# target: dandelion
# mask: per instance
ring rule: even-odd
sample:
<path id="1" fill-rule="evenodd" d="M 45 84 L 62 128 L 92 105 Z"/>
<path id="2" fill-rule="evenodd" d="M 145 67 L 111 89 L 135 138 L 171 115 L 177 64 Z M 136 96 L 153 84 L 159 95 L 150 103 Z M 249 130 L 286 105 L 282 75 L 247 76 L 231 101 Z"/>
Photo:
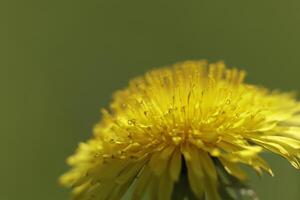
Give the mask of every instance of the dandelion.
<path id="1" fill-rule="evenodd" d="M 285 158 L 296 168 L 300 168 L 299 160 L 300 156 L 300 104 L 294 97 L 294 93 L 283 93 L 276 91 L 270 91 L 262 87 L 244 83 L 245 72 L 235 69 L 227 69 L 222 62 L 209 64 L 205 61 L 186 61 L 172 66 L 154 70 L 130 81 L 128 88 L 116 92 L 111 103 L 109 110 L 103 110 L 102 120 L 95 126 L 93 137 L 88 141 L 80 144 L 75 154 L 68 158 L 68 163 L 73 168 L 59 179 L 62 184 L 72 188 L 73 200 L 119 200 L 130 188 L 132 192 L 131 199 L 143 199 L 158 200 L 181 199 L 185 198 L 206 200 L 237 199 L 246 194 L 256 199 L 255 193 L 244 186 L 247 176 L 240 165 L 252 167 L 259 175 L 266 172 L 273 176 L 272 170 L 261 156 L 262 152 L 269 151 Z"/>

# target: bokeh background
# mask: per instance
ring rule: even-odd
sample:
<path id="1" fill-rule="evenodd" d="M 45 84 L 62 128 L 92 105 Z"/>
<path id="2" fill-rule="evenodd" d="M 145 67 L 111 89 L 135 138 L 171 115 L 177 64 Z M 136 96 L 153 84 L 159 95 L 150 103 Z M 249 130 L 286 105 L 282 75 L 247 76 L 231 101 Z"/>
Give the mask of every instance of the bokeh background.
<path id="1" fill-rule="evenodd" d="M 93 125 L 100 119 L 100 108 L 108 105 L 113 91 L 125 87 L 129 79 L 152 68 L 187 59 L 200 59 L 205 58 L 211 61 L 224 60 L 229 66 L 236 66 L 248 71 L 248 82 L 286 90 L 300 91 L 300 0 L 254 0 L 250 1 L 230 0 L 223 1 L 209 0 L 154 0 L 150 1 L 132 0 L 89 0 L 85 1 L 73 0 L 2 0 L 0 4 L 0 106 L 1 110 L 0 181 L 0 200 L 61 200 L 68 199 L 69 190 L 61 188 L 57 182 L 58 176 L 68 169 L 64 159 L 73 152 L 79 142 L 90 138 Z M 281 158 L 271 156 L 267 157 L 276 175 L 274 179 L 266 175 L 258 179 L 254 173 L 250 181 L 262 200 L 298 200 L 300 196 L 300 173 Z"/>

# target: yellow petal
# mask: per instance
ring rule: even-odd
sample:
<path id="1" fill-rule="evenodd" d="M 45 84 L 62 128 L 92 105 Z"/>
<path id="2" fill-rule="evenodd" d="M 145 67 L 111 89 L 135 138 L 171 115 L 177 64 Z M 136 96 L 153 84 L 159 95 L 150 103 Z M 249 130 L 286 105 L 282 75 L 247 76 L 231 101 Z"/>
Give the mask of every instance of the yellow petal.
<path id="1" fill-rule="evenodd" d="M 203 169 L 205 172 L 209 177 L 212 181 L 214 183 L 218 182 L 217 181 L 217 174 L 215 166 L 211 158 L 206 152 L 200 151 L 198 154 L 201 163 L 203 167 Z"/>
<path id="2" fill-rule="evenodd" d="M 182 156 L 179 150 L 175 150 L 173 154 L 171 159 L 169 168 L 170 174 L 170 176 L 173 181 L 177 181 L 179 180 L 180 172 L 181 172 L 182 160 L 181 161 Z"/>
<path id="3" fill-rule="evenodd" d="M 154 173 L 158 176 L 159 176 L 164 172 L 167 167 L 169 159 L 170 159 L 170 155 L 171 155 L 174 149 L 175 148 L 166 148 L 160 152 L 157 152 L 153 154 L 150 160 L 149 164 Z"/>
<path id="4" fill-rule="evenodd" d="M 220 158 L 220 160 L 224 167 L 227 172 L 232 175 L 243 181 L 244 181 L 248 178 L 247 177 L 246 175 L 238 165 L 238 164 L 225 160 L 227 159 Z"/>
<path id="5" fill-rule="evenodd" d="M 142 171 L 140 176 L 137 180 L 135 184 L 136 184 L 136 186 L 133 193 L 133 200 L 138 200 L 142 199 L 142 198 L 145 194 L 146 189 L 149 184 L 151 178 L 152 172 L 148 164 L 147 164 Z"/>
<path id="6" fill-rule="evenodd" d="M 191 166 L 191 164 L 192 163 L 188 162 L 185 164 L 187 165 L 188 173 L 188 178 L 190 186 L 194 194 L 200 199 L 203 197 L 204 193 L 204 184 L 205 180 L 204 177 L 201 177 L 197 176 Z M 198 169 L 201 170 L 202 170 L 202 168 Z"/>
<path id="7" fill-rule="evenodd" d="M 170 200 L 171 198 L 172 193 L 173 189 L 174 183 L 169 176 L 168 172 L 167 174 L 166 172 L 161 179 L 160 178 L 158 193 L 158 200 Z"/>

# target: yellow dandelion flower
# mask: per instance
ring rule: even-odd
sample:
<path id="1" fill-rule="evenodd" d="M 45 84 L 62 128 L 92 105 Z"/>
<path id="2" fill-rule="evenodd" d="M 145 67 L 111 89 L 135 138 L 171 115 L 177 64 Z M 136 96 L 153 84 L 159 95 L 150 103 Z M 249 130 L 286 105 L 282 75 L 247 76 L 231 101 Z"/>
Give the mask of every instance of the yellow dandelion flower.
<path id="1" fill-rule="evenodd" d="M 73 199 L 80 200 L 119 200 L 130 187 L 132 191 L 131 199 L 169 200 L 176 198 L 172 194 L 180 183 L 182 174 L 186 174 L 187 180 L 185 185 L 196 199 L 219 200 L 223 189 L 222 171 L 243 183 L 247 177 L 241 168 L 240 164 L 248 165 L 260 174 L 264 171 L 272 175 L 272 170 L 259 154 L 264 151 L 269 151 L 284 157 L 296 168 L 300 168 L 299 160 L 300 156 L 300 104 L 291 93 L 283 93 L 244 83 L 245 72 L 234 69 L 227 69 L 222 62 L 209 64 L 205 61 L 187 61 L 168 67 L 151 71 L 140 77 L 132 80 L 127 88 L 115 93 L 109 111 L 103 110 L 102 120 L 95 126 L 93 138 L 79 145 L 76 153 L 68 159 L 68 163 L 73 168 L 59 179 L 63 185 L 73 188 Z"/>

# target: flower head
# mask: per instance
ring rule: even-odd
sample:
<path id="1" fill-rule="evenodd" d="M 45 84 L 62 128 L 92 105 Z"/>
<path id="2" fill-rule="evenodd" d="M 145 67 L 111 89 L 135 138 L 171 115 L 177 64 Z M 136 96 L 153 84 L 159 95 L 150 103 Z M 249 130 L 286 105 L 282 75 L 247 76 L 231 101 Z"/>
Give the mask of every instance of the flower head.
<path id="1" fill-rule="evenodd" d="M 190 191 L 199 199 L 220 200 L 220 174 L 217 169 L 220 164 L 227 173 L 244 182 L 246 175 L 240 167 L 240 164 L 248 165 L 260 174 L 264 171 L 272 175 L 271 169 L 259 154 L 264 151 L 270 151 L 284 157 L 296 168 L 300 168 L 299 160 L 300 156 L 300 103 L 294 99 L 293 94 L 287 93 L 274 92 L 258 86 L 243 83 L 245 72 L 234 69 L 227 69 L 222 62 L 209 64 L 205 61 L 187 61 L 168 67 L 151 71 L 144 76 L 132 80 L 126 89 L 116 92 L 109 111 L 103 110 L 102 120 L 95 126 L 93 138 L 88 141 L 80 144 L 76 153 L 67 160 L 72 169 L 60 178 L 62 184 L 73 188 L 74 199 L 83 200 L 93 199 L 97 200 L 120 199 L 129 188 L 133 190 L 132 199 L 141 199 L 145 196 L 153 200 L 170 200 L 175 183 L 180 181 L 181 173 L 186 170 Z"/>

